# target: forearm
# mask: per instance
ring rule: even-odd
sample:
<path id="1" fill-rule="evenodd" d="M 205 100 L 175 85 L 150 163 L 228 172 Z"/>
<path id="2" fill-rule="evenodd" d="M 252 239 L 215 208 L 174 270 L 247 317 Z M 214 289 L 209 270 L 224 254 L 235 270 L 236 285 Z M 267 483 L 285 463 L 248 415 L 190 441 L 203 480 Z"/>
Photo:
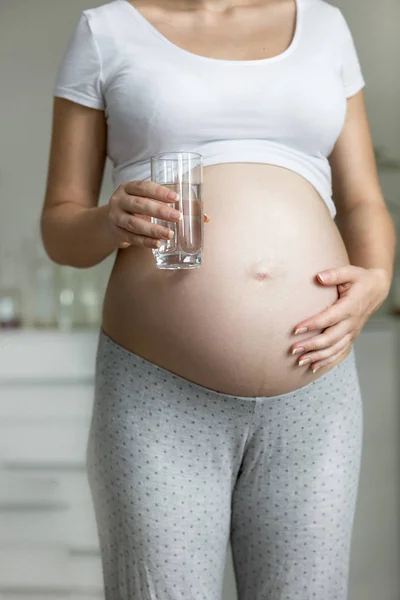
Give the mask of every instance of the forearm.
<path id="1" fill-rule="evenodd" d="M 388 294 L 393 274 L 395 251 L 395 229 L 393 221 L 385 206 L 381 207 L 360 203 L 348 213 L 337 216 L 337 224 L 346 246 L 351 264 L 369 269 L 374 269 L 382 274 L 382 288 Z"/>
<path id="2" fill-rule="evenodd" d="M 66 202 L 59 205 L 46 209 L 43 213 L 41 221 L 41 229 L 44 246 L 50 258 L 56 263 L 79 268 L 91 267 L 99 263 L 112 253 L 118 247 L 107 226 L 107 206 L 91 208 L 85 208 L 71 202 Z"/>

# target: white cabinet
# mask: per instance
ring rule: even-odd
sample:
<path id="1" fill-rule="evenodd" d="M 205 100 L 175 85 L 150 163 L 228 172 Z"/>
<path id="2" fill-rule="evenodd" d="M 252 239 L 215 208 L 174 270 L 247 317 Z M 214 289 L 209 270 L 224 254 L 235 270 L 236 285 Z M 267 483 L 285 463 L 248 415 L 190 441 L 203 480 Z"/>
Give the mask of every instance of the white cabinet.
<path id="1" fill-rule="evenodd" d="M 356 345 L 356 354 L 363 396 L 364 418 L 363 452 L 356 514 L 354 526 L 350 582 L 350 600 L 399 600 L 400 596 L 400 421 L 399 417 L 400 363 L 400 323 L 394 319 L 388 321 L 384 328 L 381 320 L 363 331 Z"/>
<path id="2" fill-rule="evenodd" d="M 86 445 L 93 397 L 93 381 L 97 333 L 24 332 L 3 333 L 0 339 L 0 600 L 33 600 L 45 597 L 54 600 L 67 596 L 73 600 L 88 600 L 103 597 L 101 566 L 95 520 L 84 465 Z"/>
<path id="3" fill-rule="evenodd" d="M 96 527 L 84 465 L 84 460 L 93 396 L 93 382 L 97 333 L 9 332 L 0 337 L 0 600 L 41 600 L 44 595 L 52 600 L 67 596 L 75 600 L 102 599 L 102 577 Z M 370 321 L 356 342 L 356 357 L 363 394 L 364 414 L 364 443 L 358 502 L 354 527 L 350 577 L 350 600 L 398 600 L 400 593 L 399 510 L 400 474 L 398 399 L 399 381 L 398 368 L 400 323 L 394 319 L 382 318 Z M 230 551 L 227 558 L 223 600 L 237 600 Z"/>

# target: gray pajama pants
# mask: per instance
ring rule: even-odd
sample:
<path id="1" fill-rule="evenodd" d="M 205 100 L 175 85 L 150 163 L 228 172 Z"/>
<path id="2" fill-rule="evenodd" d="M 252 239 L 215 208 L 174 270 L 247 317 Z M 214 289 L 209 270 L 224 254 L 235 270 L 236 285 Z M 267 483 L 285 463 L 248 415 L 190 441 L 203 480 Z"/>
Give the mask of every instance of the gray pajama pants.
<path id="1" fill-rule="evenodd" d="M 270 397 L 240 397 L 213 391 L 172 373 L 119 346 L 101 330 L 98 349 L 95 396 L 87 450 L 87 469 L 97 523 L 102 560 L 106 600 L 221 600 L 224 570 L 230 540 L 239 600 L 346 600 L 350 542 L 357 494 L 362 438 L 362 404 L 354 351 L 337 366 L 311 383 L 292 392 Z"/>

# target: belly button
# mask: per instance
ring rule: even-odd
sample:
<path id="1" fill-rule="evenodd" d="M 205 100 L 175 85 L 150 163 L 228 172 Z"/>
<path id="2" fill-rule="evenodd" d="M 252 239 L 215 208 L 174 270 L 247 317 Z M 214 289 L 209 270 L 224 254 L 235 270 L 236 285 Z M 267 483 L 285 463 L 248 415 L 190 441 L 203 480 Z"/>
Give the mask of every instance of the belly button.
<path id="1" fill-rule="evenodd" d="M 250 265 L 247 272 L 251 279 L 255 279 L 258 281 L 263 281 L 267 280 L 272 279 L 273 274 L 272 272 L 271 265 L 267 264 L 265 260 L 258 260 L 258 261 Z"/>
<path id="2" fill-rule="evenodd" d="M 256 279 L 260 281 L 262 281 L 266 279 L 269 279 L 270 276 L 269 273 L 265 272 L 257 272 L 255 276 Z"/>

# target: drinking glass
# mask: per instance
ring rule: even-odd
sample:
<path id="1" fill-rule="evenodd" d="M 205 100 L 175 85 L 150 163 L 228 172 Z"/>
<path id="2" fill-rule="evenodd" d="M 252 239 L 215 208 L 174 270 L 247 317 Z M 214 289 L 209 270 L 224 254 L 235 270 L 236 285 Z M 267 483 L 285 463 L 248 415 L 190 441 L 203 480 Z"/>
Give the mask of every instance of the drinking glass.
<path id="1" fill-rule="evenodd" d="M 192 152 L 167 152 L 154 155 L 150 158 L 151 168 L 151 180 L 168 188 L 179 194 L 178 200 L 167 204 L 183 213 L 183 219 L 176 223 L 151 217 L 151 221 L 174 230 L 174 237 L 170 240 L 161 240 L 161 246 L 157 249 L 152 249 L 155 259 L 156 267 L 160 269 L 189 269 L 201 266 L 202 262 L 203 232 L 203 203 L 202 196 L 203 174 L 203 159 L 200 154 Z"/>

